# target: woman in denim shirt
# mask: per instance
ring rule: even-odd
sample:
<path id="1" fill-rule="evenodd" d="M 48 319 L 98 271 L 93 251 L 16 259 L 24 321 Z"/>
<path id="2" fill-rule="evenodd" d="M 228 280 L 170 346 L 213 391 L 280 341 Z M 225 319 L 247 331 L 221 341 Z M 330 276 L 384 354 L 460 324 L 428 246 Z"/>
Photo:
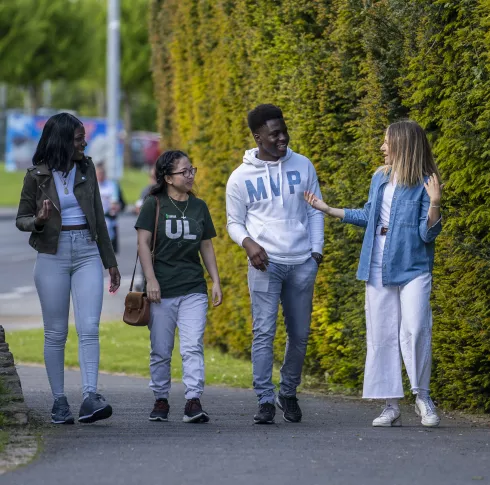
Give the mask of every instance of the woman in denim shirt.
<path id="1" fill-rule="evenodd" d="M 425 132 L 418 124 L 412 121 L 400 121 L 389 126 L 381 149 L 385 159 L 385 166 L 378 169 L 372 177 L 368 200 L 363 209 L 338 209 L 330 207 L 312 193 L 305 193 L 305 200 L 315 208 L 342 221 L 366 228 L 358 267 L 357 278 L 366 282 L 367 353 L 364 379 L 363 398 L 386 399 L 386 405 L 380 416 L 373 421 L 373 426 L 401 426 L 401 417 L 398 402 L 404 395 L 402 384 L 400 350 L 410 380 L 412 392 L 416 395 L 415 410 L 425 426 L 439 426 L 440 420 L 430 396 L 432 314 L 430 303 L 435 238 L 442 231 L 440 207 L 442 186 Z"/>

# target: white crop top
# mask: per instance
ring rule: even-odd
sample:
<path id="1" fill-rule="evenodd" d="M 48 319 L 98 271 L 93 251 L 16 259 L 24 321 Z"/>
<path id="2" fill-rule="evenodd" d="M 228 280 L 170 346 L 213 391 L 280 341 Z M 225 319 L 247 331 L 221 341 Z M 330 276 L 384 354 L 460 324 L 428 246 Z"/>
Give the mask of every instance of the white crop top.
<path id="1" fill-rule="evenodd" d="M 383 194 L 383 198 L 378 223 L 378 225 L 382 226 L 387 228 L 389 225 L 392 202 L 396 185 L 396 180 L 393 182 L 388 182 L 386 186 Z"/>
<path id="2" fill-rule="evenodd" d="M 62 225 L 82 225 L 87 224 L 87 220 L 73 192 L 75 176 L 77 167 L 76 163 L 73 168 L 69 173 L 67 178 L 65 180 L 61 172 L 54 170 L 52 171 L 60 203 L 61 216 L 62 220 Z M 66 191 L 63 181 L 64 179 L 66 182 Z"/>

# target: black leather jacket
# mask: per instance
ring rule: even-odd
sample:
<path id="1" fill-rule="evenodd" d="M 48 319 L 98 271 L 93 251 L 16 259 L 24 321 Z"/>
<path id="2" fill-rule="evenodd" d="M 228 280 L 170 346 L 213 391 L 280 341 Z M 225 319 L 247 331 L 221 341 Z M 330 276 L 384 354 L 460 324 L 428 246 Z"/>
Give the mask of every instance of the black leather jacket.
<path id="1" fill-rule="evenodd" d="M 61 219 L 60 204 L 52 171 L 43 163 L 28 169 L 25 177 L 16 221 L 18 230 L 32 232 L 28 243 L 40 253 L 56 254 L 62 223 Z M 74 184 L 74 194 L 86 218 L 92 237 L 97 243 L 102 261 L 105 268 L 117 267 L 117 262 L 109 236 L 106 224 L 96 176 L 94 164 L 90 158 L 86 157 L 78 163 Z M 54 208 L 50 218 L 40 230 L 36 228 L 34 221 L 46 198 L 50 200 Z"/>

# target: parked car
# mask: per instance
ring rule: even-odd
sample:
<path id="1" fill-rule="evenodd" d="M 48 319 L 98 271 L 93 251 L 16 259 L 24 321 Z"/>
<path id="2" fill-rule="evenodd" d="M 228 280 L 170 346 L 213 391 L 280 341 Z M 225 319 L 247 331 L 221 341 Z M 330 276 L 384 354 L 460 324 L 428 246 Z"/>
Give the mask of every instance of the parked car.
<path id="1" fill-rule="evenodd" d="M 152 166 L 156 161 L 160 153 L 160 141 L 161 137 L 158 133 L 142 131 L 136 131 L 131 133 L 131 165 L 135 167 Z"/>

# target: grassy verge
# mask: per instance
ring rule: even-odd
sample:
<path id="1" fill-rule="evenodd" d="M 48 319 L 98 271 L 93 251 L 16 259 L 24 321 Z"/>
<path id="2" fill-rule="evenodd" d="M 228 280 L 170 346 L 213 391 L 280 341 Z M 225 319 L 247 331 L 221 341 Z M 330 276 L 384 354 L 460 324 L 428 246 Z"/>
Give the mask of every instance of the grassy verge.
<path id="1" fill-rule="evenodd" d="M 11 172 L 5 172 L 5 163 L 0 163 L 0 207 L 17 207 L 19 202 L 20 194 L 25 173 L 25 171 Z M 121 185 L 125 199 L 128 204 L 133 204 L 138 199 L 142 189 L 148 184 L 148 174 L 144 171 L 132 169 L 125 169 L 123 178 L 121 180 Z"/>
<path id="2" fill-rule="evenodd" d="M 25 173 L 24 171 L 14 172 L 5 172 L 5 163 L 0 163 L 0 206 L 9 207 L 14 207 L 18 206 L 22 184 Z"/>
<path id="3" fill-rule="evenodd" d="M 127 204 L 133 204 L 139 199 L 142 189 L 147 186 L 149 182 L 149 176 L 147 172 L 139 170 L 124 168 L 124 174 L 121 180 L 121 187 L 125 200 Z"/>
<path id="4" fill-rule="evenodd" d="M 149 331 L 145 328 L 132 327 L 119 322 L 101 324 L 100 329 L 101 357 L 99 370 L 115 373 L 124 373 L 149 377 Z M 212 348 L 205 348 L 206 381 L 207 385 L 222 385 L 246 388 L 251 387 L 252 377 L 251 362 L 232 357 Z M 37 329 L 9 333 L 9 346 L 15 357 L 17 363 L 43 363 L 43 329 Z M 78 341 L 75 329 L 70 326 L 65 355 L 66 366 L 78 367 Z M 179 352 L 179 343 L 176 339 L 172 362 L 172 380 L 182 380 L 182 364 Z M 278 371 L 274 370 L 274 382 L 278 382 Z"/>

